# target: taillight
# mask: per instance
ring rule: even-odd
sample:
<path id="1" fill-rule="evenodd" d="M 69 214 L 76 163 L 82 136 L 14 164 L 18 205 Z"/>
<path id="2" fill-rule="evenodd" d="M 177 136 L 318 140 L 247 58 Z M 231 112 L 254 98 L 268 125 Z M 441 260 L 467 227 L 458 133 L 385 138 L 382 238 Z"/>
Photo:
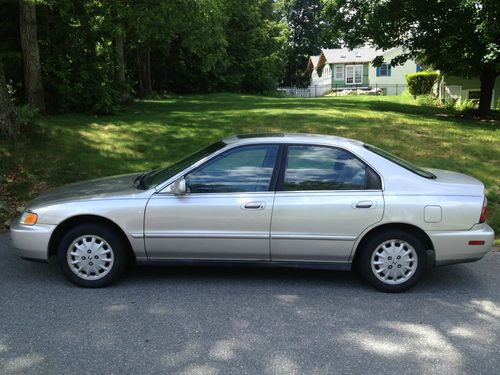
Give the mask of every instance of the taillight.
<path id="1" fill-rule="evenodd" d="M 483 223 L 486 221 L 487 217 L 487 199 L 488 198 L 484 197 L 483 204 L 480 217 L 479 219 L 479 223 Z"/>

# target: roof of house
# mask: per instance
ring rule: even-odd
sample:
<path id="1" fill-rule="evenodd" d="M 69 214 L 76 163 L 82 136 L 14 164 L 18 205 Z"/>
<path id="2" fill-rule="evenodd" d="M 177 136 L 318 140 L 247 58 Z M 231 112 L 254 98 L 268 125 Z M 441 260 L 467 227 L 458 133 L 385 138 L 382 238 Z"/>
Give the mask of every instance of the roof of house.
<path id="1" fill-rule="evenodd" d="M 320 57 L 320 55 L 316 55 L 318 56 L 310 56 L 308 60 L 308 63 L 306 68 L 306 72 L 310 73 L 311 72 L 316 68 Z"/>
<path id="2" fill-rule="evenodd" d="M 318 61 L 315 65 L 316 68 L 321 68 L 327 63 L 362 63 L 371 62 L 376 56 L 384 54 L 382 50 L 377 50 L 376 48 L 368 47 L 359 47 L 361 48 L 350 49 L 346 48 L 332 49 L 323 49 L 319 57 Z"/>

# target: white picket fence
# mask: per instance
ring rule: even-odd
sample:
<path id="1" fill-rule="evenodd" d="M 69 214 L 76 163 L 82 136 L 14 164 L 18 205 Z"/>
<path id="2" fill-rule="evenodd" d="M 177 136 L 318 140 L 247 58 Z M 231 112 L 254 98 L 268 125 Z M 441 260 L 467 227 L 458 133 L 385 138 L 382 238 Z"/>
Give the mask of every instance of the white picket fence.
<path id="1" fill-rule="evenodd" d="M 326 85 L 316 85 L 305 88 L 289 87 L 279 87 L 277 91 L 283 93 L 287 96 L 292 96 L 300 98 L 310 98 L 322 96 L 330 93 L 337 96 L 354 95 L 387 95 L 389 96 L 402 94 L 406 90 L 406 85 L 402 84 L 393 84 L 379 85 L 379 84 L 367 86 L 357 85 L 343 86 L 333 85 Z"/>
<path id="2" fill-rule="evenodd" d="M 278 87 L 278 92 L 282 92 L 287 96 L 292 96 L 302 98 L 308 98 L 321 96 L 326 94 L 332 91 L 331 85 L 313 85 L 315 86 L 310 86 L 306 88 L 290 87 Z"/>

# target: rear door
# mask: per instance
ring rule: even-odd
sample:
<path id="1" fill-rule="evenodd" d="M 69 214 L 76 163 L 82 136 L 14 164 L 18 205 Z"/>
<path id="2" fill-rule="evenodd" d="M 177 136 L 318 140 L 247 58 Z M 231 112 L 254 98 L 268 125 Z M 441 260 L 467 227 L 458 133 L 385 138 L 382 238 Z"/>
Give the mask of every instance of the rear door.
<path id="1" fill-rule="evenodd" d="M 291 144 L 286 147 L 282 170 L 279 177 L 272 218 L 271 231 L 271 258 L 275 261 L 322 261 L 347 262 L 356 239 L 364 229 L 382 219 L 384 206 L 380 177 L 367 165 L 347 150 L 335 147 L 315 145 L 297 145 Z"/>

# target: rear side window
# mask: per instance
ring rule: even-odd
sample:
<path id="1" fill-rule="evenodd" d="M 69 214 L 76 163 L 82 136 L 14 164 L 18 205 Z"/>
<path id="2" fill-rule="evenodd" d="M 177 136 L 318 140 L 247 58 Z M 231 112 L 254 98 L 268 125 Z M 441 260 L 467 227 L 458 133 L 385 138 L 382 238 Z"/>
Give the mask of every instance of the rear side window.
<path id="1" fill-rule="evenodd" d="M 283 179 L 282 190 L 287 191 L 335 190 L 363 190 L 367 188 L 371 179 L 371 172 L 367 166 L 352 154 L 344 150 L 332 147 L 308 145 L 289 145 L 288 149 Z"/>
<path id="2" fill-rule="evenodd" d="M 436 179 L 436 176 L 430 172 L 423 169 L 413 164 L 390 153 L 370 145 L 363 146 L 370 151 L 408 170 L 422 177 L 429 179 Z"/>

